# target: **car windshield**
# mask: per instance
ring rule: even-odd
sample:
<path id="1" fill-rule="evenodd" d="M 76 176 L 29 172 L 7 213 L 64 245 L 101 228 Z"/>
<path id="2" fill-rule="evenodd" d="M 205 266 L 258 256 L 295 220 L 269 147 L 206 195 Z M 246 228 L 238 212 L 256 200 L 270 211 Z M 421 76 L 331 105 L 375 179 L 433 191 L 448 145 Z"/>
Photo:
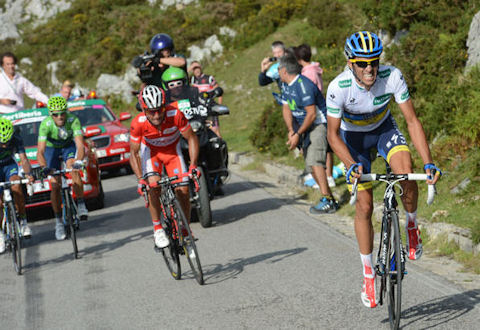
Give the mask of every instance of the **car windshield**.
<path id="1" fill-rule="evenodd" d="M 36 146 L 38 141 L 38 136 L 39 128 L 41 121 L 36 121 L 38 122 L 32 122 L 23 124 L 15 125 L 15 131 L 19 132 L 25 146 L 29 147 L 30 146 Z"/>
<path id="2" fill-rule="evenodd" d="M 107 122 L 114 121 L 115 119 L 111 112 L 107 108 L 103 106 L 96 106 L 92 107 L 86 107 L 82 109 L 73 111 L 71 112 L 78 117 L 80 121 L 82 126 L 96 125 Z"/>

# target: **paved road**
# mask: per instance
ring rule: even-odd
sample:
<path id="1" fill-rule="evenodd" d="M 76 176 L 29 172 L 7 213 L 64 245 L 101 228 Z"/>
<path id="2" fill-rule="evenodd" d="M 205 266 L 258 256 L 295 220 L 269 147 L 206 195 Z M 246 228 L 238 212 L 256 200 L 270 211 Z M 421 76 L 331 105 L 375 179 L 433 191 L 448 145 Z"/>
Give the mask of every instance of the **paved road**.
<path id="1" fill-rule="evenodd" d="M 206 285 L 199 286 L 189 271 L 186 261 L 182 259 L 183 279 L 177 282 L 170 276 L 160 256 L 153 251 L 152 228 L 142 201 L 136 194 L 134 176 L 115 177 L 105 180 L 106 208 L 91 213 L 91 219 L 83 225 L 78 237 L 81 258 L 73 261 L 70 241 L 55 242 L 52 221 L 41 220 L 34 223 L 35 236 L 29 241 L 23 252 L 26 267 L 23 276 L 14 275 L 10 255 L 0 256 L 0 329 L 8 329 L 271 329 L 288 329 L 297 328 L 332 329 L 388 328 L 386 306 L 370 310 L 360 303 L 361 269 L 355 242 L 294 207 L 291 200 L 274 197 L 236 174 L 225 188 L 226 195 L 213 201 L 212 208 L 216 226 L 204 230 L 197 222 L 192 226 L 198 239 L 198 247 L 205 273 Z M 404 283 L 403 326 L 408 329 L 451 328 L 477 329 L 480 321 L 480 290 L 464 292 L 441 278 L 421 270 L 409 263 L 407 279 Z"/>

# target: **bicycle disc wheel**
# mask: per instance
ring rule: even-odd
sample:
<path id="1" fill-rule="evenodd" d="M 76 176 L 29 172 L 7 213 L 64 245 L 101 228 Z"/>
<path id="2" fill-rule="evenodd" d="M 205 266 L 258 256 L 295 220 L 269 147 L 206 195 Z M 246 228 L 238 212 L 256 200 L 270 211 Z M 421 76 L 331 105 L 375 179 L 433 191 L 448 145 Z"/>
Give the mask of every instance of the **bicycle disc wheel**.
<path id="1" fill-rule="evenodd" d="M 68 192 L 65 192 L 65 204 L 64 202 L 66 220 L 68 228 L 70 238 L 72 242 L 73 248 L 74 258 L 77 259 L 78 257 L 78 250 L 76 238 L 76 233 L 75 222 L 73 216 L 72 204 L 73 200 Z"/>
<path id="2" fill-rule="evenodd" d="M 177 280 L 181 279 L 181 267 L 179 255 L 179 250 L 178 239 L 174 238 L 176 231 L 172 226 L 170 220 L 168 220 L 163 222 L 163 227 L 168 237 L 170 242 L 169 246 L 160 250 L 162 254 L 168 269 L 173 278 Z"/>
<path id="3" fill-rule="evenodd" d="M 401 252 L 401 240 L 399 226 L 398 216 L 394 211 L 391 215 L 391 237 L 390 242 L 391 246 L 391 250 L 389 254 L 389 264 L 388 268 L 389 272 L 387 279 L 388 302 L 389 320 L 391 329 L 397 329 L 399 328 L 401 313 L 401 287 L 402 281 Z"/>
<path id="4" fill-rule="evenodd" d="M 184 251 L 195 278 L 200 285 L 204 285 L 203 272 L 197 248 L 194 240 L 186 217 L 178 201 L 174 199 L 174 209 L 178 226 L 178 234 L 181 242 L 183 246 Z M 183 237 L 183 228 L 187 231 L 188 235 L 187 237 Z"/>
<path id="5" fill-rule="evenodd" d="M 22 269 L 21 246 L 20 229 L 19 225 L 13 204 L 12 202 L 8 204 L 10 219 L 9 218 L 10 234 L 10 241 L 14 268 L 17 274 L 20 275 L 22 274 Z"/>

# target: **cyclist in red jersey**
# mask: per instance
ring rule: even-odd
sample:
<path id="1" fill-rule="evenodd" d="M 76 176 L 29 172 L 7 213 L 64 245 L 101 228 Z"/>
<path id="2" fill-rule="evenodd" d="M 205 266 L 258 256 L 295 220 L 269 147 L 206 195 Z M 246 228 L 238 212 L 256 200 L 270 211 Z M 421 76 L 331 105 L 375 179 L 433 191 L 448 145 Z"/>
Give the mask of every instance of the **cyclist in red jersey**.
<path id="1" fill-rule="evenodd" d="M 178 108 L 177 101 L 166 105 L 164 92 L 156 86 L 148 85 L 143 88 L 138 96 L 143 112 L 136 116 L 131 124 L 131 134 L 130 138 L 131 152 L 130 164 L 138 180 L 138 191 L 142 195 L 142 188 L 160 180 L 160 175 L 154 175 L 144 179 L 145 174 L 153 172 L 161 173 L 163 163 L 169 176 L 180 176 L 187 174 L 191 175 L 195 172 L 199 173 L 196 166 L 199 152 L 199 145 L 197 137 L 191 128 L 188 121 Z M 159 200 L 159 188 L 149 189 L 149 210 L 154 228 L 154 235 L 155 245 L 160 248 L 168 247 L 169 241 L 162 227 L 160 219 L 161 213 L 161 208 Z M 187 218 L 190 219 L 190 206 L 188 182 L 188 177 L 181 178 L 181 183 L 176 189 L 177 197 Z M 179 142 L 181 134 L 189 143 L 190 169 L 186 168 Z"/>

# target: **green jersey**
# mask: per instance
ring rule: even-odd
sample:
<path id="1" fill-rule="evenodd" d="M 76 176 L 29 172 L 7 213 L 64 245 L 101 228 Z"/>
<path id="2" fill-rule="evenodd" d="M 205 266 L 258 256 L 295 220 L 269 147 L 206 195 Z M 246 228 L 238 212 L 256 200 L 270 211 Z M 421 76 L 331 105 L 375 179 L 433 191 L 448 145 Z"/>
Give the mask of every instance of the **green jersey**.
<path id="1" fill-rule="evenodd" d="M 66 120 L 64 126 L 58 127 L 51 116 L 44 119 L 41 123 L 39 128 L 39 132 L 38 141 L 46 141 L 46 145 L 49 147 L 59 148 L 63 148 L 69 145 L 74 142 L 74 137 L 83 135 L 82 128 L 80 121 L 73 113 L 67 112 Z"/>

